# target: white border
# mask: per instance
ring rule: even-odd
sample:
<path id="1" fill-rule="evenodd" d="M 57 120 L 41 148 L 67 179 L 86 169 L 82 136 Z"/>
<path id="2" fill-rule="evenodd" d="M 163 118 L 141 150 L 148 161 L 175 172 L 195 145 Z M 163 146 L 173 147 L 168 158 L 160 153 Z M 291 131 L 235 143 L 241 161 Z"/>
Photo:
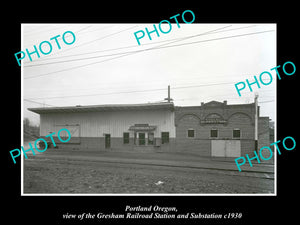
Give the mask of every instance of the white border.
<path id="1" fill-rule="evenodd" d="M 23 169 L 24 161 L 23 152 L 21 149 L 21 145 L 22 147 L 24 144 L 24 134 L 23 125 L 24 105 L 23 96 L 24 86 L 23 82 L 24 78 L 23 71 L 23 63 L 21 60 L 21 144 L 20 148 L 21 154 L 20 158 L 21 156 L 21 196 L 25 195 L 24 192 L 24 180 L 23 176 L 24 172 L 24 167 Z M 24 49 L 23 40 L 23 24 L 21 24 L 21 49 Z"/>
<path id="2" fill-rule="evenodd" d="M 273 79 L 275 80 L 275 109 L 274 116 L 275 114 L 274 125 L 274 142 L 277 142 L 277 92 L 277 79 Z M 275 145 L 274 148 L 274 153 L 273 151 L 274 157 L 274 196 L 277 196 L 277 151 L 275 151 Z M 278 65 L 277 56 L 277 44 L 278 46 L 277 37 L 277 23 L 275 23 L 276 29 L 275 41 L 276 43 L 276 57 L 275 62 L 276 60 L 276 65 Z"/>

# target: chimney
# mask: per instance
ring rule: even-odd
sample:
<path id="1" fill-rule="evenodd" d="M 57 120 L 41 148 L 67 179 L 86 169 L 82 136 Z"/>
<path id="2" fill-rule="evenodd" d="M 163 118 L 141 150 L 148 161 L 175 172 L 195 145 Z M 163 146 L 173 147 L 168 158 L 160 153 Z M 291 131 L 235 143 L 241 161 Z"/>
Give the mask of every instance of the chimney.
<path id="1" fill-rule="evenodd" d="M 170 85 L 168 85 L 168 97 L 163 100 L 167 100 L 168 102 L 169 103 L 174 100 L 170 98 Z"/>
<path id="2" fill-rule="evenodd" d="M 223 103 L 225 105 L 227 105 L 227 100 L 224 100 Z"/>

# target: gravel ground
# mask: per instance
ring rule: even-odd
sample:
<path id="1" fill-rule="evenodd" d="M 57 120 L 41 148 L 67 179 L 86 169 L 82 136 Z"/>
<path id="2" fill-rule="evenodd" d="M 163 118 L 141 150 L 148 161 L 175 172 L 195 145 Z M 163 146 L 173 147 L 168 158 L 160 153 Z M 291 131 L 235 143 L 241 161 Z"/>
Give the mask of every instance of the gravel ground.
<path id="1" fill-rule="evenodd" d="M 108 193 L 189 193 L 197 194 L 206 193 L 274 193 L 274 179 L 267 179 L 267 177 L 258 176 L 254 173 L 241 173 L 232 171 L 201 169 L 180 167 L 149 165 L 142 165 L 126 163 L 110 162 L 111 163 L 93 161 L 79 160 L 72 160 L 64 158 L 58 159 L 54 159 L 43 157 L 32 156 L 28 160 L 24 160 L 24 193 L 91 193 L 95 194 Z"/>

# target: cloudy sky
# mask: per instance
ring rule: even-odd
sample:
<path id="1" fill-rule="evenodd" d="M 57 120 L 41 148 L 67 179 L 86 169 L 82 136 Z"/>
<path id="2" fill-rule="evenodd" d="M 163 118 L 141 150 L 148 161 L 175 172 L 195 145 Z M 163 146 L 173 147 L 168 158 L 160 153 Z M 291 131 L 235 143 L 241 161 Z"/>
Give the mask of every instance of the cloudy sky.
<path id="1" fill-rule="evenodd" d="M 48 55 L 41 54 L 39 59 L 35 53 L 31 55 L 32 61 L 27 57 L 22 61 L 23 97 L 23 114 L 35 124 L 39 124 L 39 116 L 27 110 L 27 108 L 36 107 L 89 105 L 159 102 L 167 97 L 167 86 L 171 85 L 171 96 L 176 106 L 199 105 L 203 102 L 228 100 L 228 104 L 253 103 L 255 94 L 247 88 L 241 92 L 242 96 L 238 96 L 234 84 L 245 80 L 254 81 L 254 75 L 258 76 L 262 71 L 270 71 L 276 77 L 275 72 L 269 70 L 276 66 L 276 24 L 186 24 L 182 22 L 179 29 L 176 23 L 172 24 L 172 30 L 166 34 L 159 32 L 159 38 L 154 31 L 151 35 L 151 41 L 146 34 L 144 38 L 140 39 L 141 45 L 137 43 L 134 33 L 140 30 L 153 30 L 153 24 L 22 24 L 22 51 L 27 50 L 32 53 L 34 44 L 38 49 L 40 42 L 49 41 L 52 45 L 52 52 Z M 261 116 L 269 116 L 274 121 L 275 117 L 276 89 L 276 78 L 269 86 L 261 85 L 260 90 L 253 84 L 253 90 L 259 94 L 259 104 L 261 108 Z M 62 39 L 62 35 L 67 31 L 71 31 L 75 34 L 76 40 L 72 45 L 66 45 Z M 57 35 L 61 50 L 57 46 L 54 40 L 49 40 Z M 67 42 L 72 41 L 72 36 L 68 34 L 65 37 Z M 48 52 L 47 44 L 43 44 L 43 51 Z M 168 25 L 164 23 L 163 30 L 168 30 Z"/>

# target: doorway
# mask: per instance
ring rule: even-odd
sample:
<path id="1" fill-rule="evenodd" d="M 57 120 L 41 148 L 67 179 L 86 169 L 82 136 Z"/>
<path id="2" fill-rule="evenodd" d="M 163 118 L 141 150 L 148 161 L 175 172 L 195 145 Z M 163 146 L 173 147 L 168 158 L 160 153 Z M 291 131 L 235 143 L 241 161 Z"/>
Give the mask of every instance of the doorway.
<path id="1" fill-rule="evenodd" d="M 105 148 L 108 149 L 111 147 L 111 140 L 110 142 L 111 137 L 110 134 L 105 134 Z"/>
<path id="2" fill-rule="evenodd" d="M 146 142 L 145 133 L 143 133 L 139 132 L 138 136 L 139 134 L 139 145 L 145 145 Z"/>
<path id="3" fill-rule="evenodd" d="M 241 144 L 240 140 L 211 140 L 211 156 L 214 157 L 240 157 L 241 155 Z"/>

